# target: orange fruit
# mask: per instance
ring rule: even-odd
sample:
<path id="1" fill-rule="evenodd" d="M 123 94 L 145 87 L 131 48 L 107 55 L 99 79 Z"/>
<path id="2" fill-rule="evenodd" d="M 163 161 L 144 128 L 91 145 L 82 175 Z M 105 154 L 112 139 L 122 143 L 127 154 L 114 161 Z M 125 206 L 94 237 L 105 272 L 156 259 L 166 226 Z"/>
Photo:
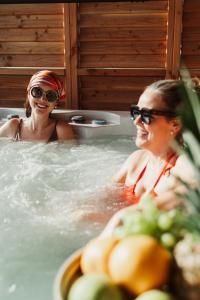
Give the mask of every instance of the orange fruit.
<path id="1" fill-rule="evenodd" d="M 166 283 L 168 279 L 171 256 L 170 254 L 157 240 L 150 236 L 144 235 L 134 235 L 126 238 L 122 240 L 115 246 L 110 255 L 108 265 L 110 275 L 113 281 L 117 284 L 123 285 L 136 295 L 138 295 L 150 289 L 156 288 L 161 286 Z"/>
<path id="2" fill-rule="evenodd" d="M 93 272 L 100 273 L 98 274 L 104 273 L 108 274 L 108 260 L 111 252 L 114 246 L 118 243 L 118 239 L 114 237 L 109 237 L 107 238 L 102 239 L 100 238 L 96 238 L 90 241 L 85 247 L 82 252 L 80 264 L 82 272 L 85 274 Z"/>

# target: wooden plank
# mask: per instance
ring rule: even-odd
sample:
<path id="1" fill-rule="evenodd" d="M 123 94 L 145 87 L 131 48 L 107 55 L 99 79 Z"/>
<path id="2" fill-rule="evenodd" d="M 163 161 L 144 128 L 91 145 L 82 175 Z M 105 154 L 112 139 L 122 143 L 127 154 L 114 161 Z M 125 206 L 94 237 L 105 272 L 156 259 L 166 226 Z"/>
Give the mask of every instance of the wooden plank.
<path id="1" fill-rule="evenodd" d="M 168 19 L 167 34 L 167 38 L 166 57 L 166 78 L 172 78 L 173 60 L 173 48 L 174 36 L 175 18 L 175 0 L 171 0 L 172 1 L 169 1 Z"/>
<path id="2" fill-rule="evenodd" d="M 196 69 L 200 69 L 200 56 L 198 55 L 182 55 L 182 59 L 183 63 L 188 67 L 186 68 Z"/>
<path id="3" fill-rule="evenodd" d="M 25 93 L 28 84 L 31 77 L 31 76 L 37 71 L 33 72 L 29 75 L 0 75 L 0 84 L 2 90 L 2 88 L 11 89 L 20 88 L 24 90 Z M 60 78 L 63 80 L 64 77 L 60 75 Z M 56 73 L 58 74 L 57 71 Z"/>
<path id="4" fill-rule="evenodd" d="M 185 28 L 183 31 L 182 36 L 182 40 L 183 42 L 190 41 L 197 41 L 197 43 L 200 39 L 200 27 L 195 27 L 197 28 L 192 28 L 192 31 L 191 28 Z"/>
<path id="5" fill-rule="evenodd" d="M 81 55 L 80 60 L 80 67 L 88 67 L 93 68 L 97 67 L 114 68 L 118 67 L 127 68 L 164 68 L 165 64 L 165 55 Z"/>
<path id="6" fill-rule="evenodd" d="M 198 0 L 184 0 L 184 12 L 195 12 L 200 11 L 200 1 Z"/>
<path id="7" fill-rule="evenodd" d="M 65 74 L 66 74 L 64 82 L 65 86 L 66 94 L 65 104 L 66 108 L 71 108 L 72 91 L 71 90 L 71 70 L 70 66 L 71 62 L 70 57 L 70 43 L 71 45 L 70 38 L 70 19 L 69 4 L 64 4 L 64 33 L 65 37 L 64 46 L 64 51 L 65 53 L 64 58 Z"/>
<path id="8" fill-rule="evenodd" d="M 27 86 L 30 79 L 30 76 L 4 76 L 0 75 L 0 84 L 2 90 L 4 88 L 8 89 L 23 88 L 25 92 L 26 90 L 25 86 L 26 87 Z"/>
<path id="9" fill-rule="evenodd" d="M 175 20 L 174 29 L 173 54 L 173 61 L 172 76 L 173 78 L 177 78 L 179 75 L 180 64 L 181 56 L 181 43 L 182 25 L 183 7 L 183 3 L 179 0 L 175 0 L 175 13 L 174 18 Z"/>
<path id="10" fill-rule="evenodd" d="M 167 14 L 165 13 L 151 14 L 149 15 L 140 13 L 142 14 L 137 14 L 133 15 L 129 14 L 122 15 L 118 14 L 104 14 L 100 15 L 96 14 L 90 15 L 82 15 L 80 19 L 80 26 L 81 28 L 90 27 L 113 27 L 117 26 L 124 27 L 132 27 L 136 28 L 141 27 L 152 27 L 150 28 L 156 27 L 161 28 L 159 27 L 166 26 L 167 22 Z"/>
<path id="11" fill-rule="evenodd" d="M 134 76 L 141 77 L 143 78 L 145 73 L 145 76 L 154 77 L 158 77 L 162 80 L 165 76 L 165 69 L 157 68 L 159 69 L 153 68 L 144 68 L 146 69 L 140 68 L 132 68 L 134 69 L 126 68 L 123 69 L 119 68 L 120 69 L 114 68 L 110 69 L 106 68 L 105 69 L 85 68 L 80 68 L 77 70 L 79 76 L 85 76 L 83 75 L 90 76 L 126 76 Z"/>
<path id="12" fill-rule="evenodd" d="M 45 53 L 52 54 L 63 54 L 64 56 L 64 52 L 63 43 L 61 42 L 4 42 L 0 42 L 0 54 L 47 54 Z"/>
<path id="13" fill-rule="evenodd" d="M 99 110 L 114 111 L 112 110 L 120 111 L 124 110 L 125 111 L 129 110 L 130 108 L 131 103 L 137 103 L 137 99 L 134 100 L 130 103 L 123 103 L 123 98 L 121 102 L 122 103 L 114 103 L 110 102 L 104 103 L 84 102 L 81 102 L 80 105 L 80 109 L 91 110 Z"/>
<path id="14" fill-rule="evenodd" d="M 58 67 L 62 67 L 64 64 L 64 56 L 62 55 L 51 55 L 45 54 L 47 55 L 1 55 L 0 58 L 0 67 L 36 67 L 45 68 Z"/>
<path id="15" fill-rule="evenodd" d="M 89 54 L 123 54 L 121 55 L 130 54 L 162 54 L 166 53 L 166 42 L 158 41 L 159 42 L 152 41 L 154 42 L 130 42 L 121 40 L 121 41 L 114 42 L 116 41 L 96 42 L 81 42 L 80 45 L 80 55 Z"/>
<path id="16" fill-rule="evenodd" d="M 14 100 L 12 100 L 6 99 L 8 100 L 0 99 L 0 107 L 15 108 L 22 108 L 23 106 L 24 101 L 22 100 L 16 100 L 18 101 Z"/>
<path id="17" fill-rule="evenodd" d="M 57 14 L 62 14 L 63 10 L 63 4 L 58 4 L 60 3 L 54 4 L 47 3 L 43 4 L 38 3 L 36 4 L 1 4 L 0 9 L 0 15 L 6 15 L 11 16 L 11 15 L 15 16 L 22 15 L 46 14 L 47 15 L 52 14 L 56 15 Z"/>
<path id="18" fill-rule="evenodd" d="M 105 28 L 107 27 L 99 28 L 80 28 L 80 32 L 79 35 L 80 41 L 84 42 L 85 41 L 103 41 L 110 40 L 115 41 L 125 39 L 123 40 L 129 41 L 127 40 L 136 41 L 162 41 L 166 39 L 167 29 L 166 25 L 162 27 L 156 28 L 137 28 L 137 30 L 131 27 L 125 28 L 121 27 Z"/>
<path id="19" fill-rule="evenodd" d="M 119 91 L 121 90 L 116 91 L 108 90 L 105 91 L 87 88 L 88 89 L 81 89 L 81 102 L 85 101 L 102 102 L 102 103 L 111 102 L 117 103 L 123 100 L 123 102 L 128 103 L 129 103 L 132 101 L 133 97 L 135 97 L 139 98 L 143 89 L 135 91 L 128 91 L 124 89 L 125 90 Z"/>
<path id="20" fill-rule="evenodd" d="M 31 28 L 32 29 L 26 28 L 7 28 L 6 30 L 4 29 L 0 29 L 0 41 L 4 41 L 4 42 L 8 41 L 12 42 L 16 41 L 17 42 L 28 42 L 26 41 L 33 42 L 41 42 L 51 42 L 49 41 L 59 42 L 64 41 L 64 32 L 63 28 L 37 28 L 39 29 Z"/>
<path id="21" fill-rule="evenodd" d="M 0 76 L 5 75 L 19 75 L 17 76 L 26 75 L 32 75 L 36 72 L 45 68 L 37 67 L 34 68 L 30 67 L 1 67 L 0 70 Z M 58 67 L 51 68 L 53 67 L 49 67 L 48 69 L 53 71 L 57 73 L 57 74 L 61 76 L 65 74 L 65 71 L 63 67 L 57 68 Z"/>
<path id="22" fill-rule="evenodd" d="M 195 26 L 199 27 L 200 23 L 199 22 L 199 12 L 195 12 L 197 11 L 190 13 L 184 12 L 183 16 L 183 20 L 184 28 L 187 27 L 185 28 L 190 27 L 197 27 Z"/>
<path id="23" fill-rule="evenodd" d="M 39 28 L 43 27 L 48 28 L 63 27 L 63 16 L 61 15 L 21 15 L 19 16 L 0 16 L 0 28 Z"/>
<path id="24" fill-rule="evenodd" d="M 185 55 L 200 55 L 200 40 L 199 40 L 195 42 L 188 41 L 183 43 L 182 50 L 182 54 Z"/>
<path id="25" fill-rule="evenodd" d="M 23 88 L 17 88 L 19 87 L 11 88 L 5 88 L 1 87 L 0 92 L 0 99 L 8 99 L 14 101 L 20 101 L 20 99 L 23 103 L 26 99 L 26 93 L 27 95 L 25 87 Z"/>
<path id="26" fill-rule="evenodd" d="M 80 83 L 81 89 L 89 88 L 105 90 L 114 90 L 118 91 L 123 90 L 129 91 L 140 90 L 144 88 L 146 86 L 150 84 L 154 81 L 156 81 L 160 79 L 159 77 L 129 77 L 128 76 L 124 77 L 104 76 L 81 76 L 80 79 Z"/>
<path id="27" fill-rule="evenodd" d="M 107 2 L 107 3 L 103 2 L 85 3 L 80 3 L 80 14 L 93 14 L 95 10 L 95 13 L 122 13 L 120 14 L 127 13 L 133 13 L 136 11 L 146 11 L 148 10 L 149 12 L 156 11 L 162 12 L 167 10 L 168 2 L 169 1 L 155 1 L 137 2 L 131 3 L 127 1 L 128 2 L 117 2 L 111 3 Z"/>
<path id="28" fill-rule="evenodd" d="M 70 63 L 71 83 L 71 108 L 74 109 L 78 109 L 79 107 L 79 100 L 78 87 L 78 83 L 77 68 L 79 63 L 78 60 L 78 39 L 77 41 L 78 34 L 77 15 L 77 5 L 73 3 L 69 6 L 70 26 L 70 59 L 71 65 Z"/>

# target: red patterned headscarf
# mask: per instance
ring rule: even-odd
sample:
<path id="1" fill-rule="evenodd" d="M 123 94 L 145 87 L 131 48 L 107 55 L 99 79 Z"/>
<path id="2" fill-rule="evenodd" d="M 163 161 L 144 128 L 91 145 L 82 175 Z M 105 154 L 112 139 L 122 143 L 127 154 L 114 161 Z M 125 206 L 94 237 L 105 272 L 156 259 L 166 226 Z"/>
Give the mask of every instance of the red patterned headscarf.
<path id="1" fill-rule="evenodd" d="M 65 93 L 63 85 L 63 83 L 59 77 L 58 78 L 57 74 L 52 71 L 48 70 L 41 70 L 33 75 L 30 80 L 27 90 L 28 91 L 34 86 L 41 85 L 39 84 L 44 84 L 48 86 L 52 89 L 58 92 L 59 96 L 59 100 L 61 100 L 65 98 Z"/>

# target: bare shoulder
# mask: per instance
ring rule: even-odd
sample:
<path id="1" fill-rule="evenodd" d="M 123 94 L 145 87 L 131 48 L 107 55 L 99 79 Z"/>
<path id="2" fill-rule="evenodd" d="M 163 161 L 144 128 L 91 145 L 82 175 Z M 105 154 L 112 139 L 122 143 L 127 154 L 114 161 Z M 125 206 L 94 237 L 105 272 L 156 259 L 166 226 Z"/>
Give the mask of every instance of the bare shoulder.
<path id="1" fill-rule="evenodd" d="M 124 163 L 119 171 L 113 177 L 113 182 L 115 183 L 124 184 L 126 180 L 127 176 L 127 174 L 131 172 L 132 170 L 137 168 L 138 164 L 140 164 L 148 154 L 147 155 L 147 151 L 143 150 L 136 150 L 130 155 L 129 156 Z"/>
<path id="2" fill-rule="evenodd" d="M 15 134 L 19 125 L 20 121 L 20 119 L 18 118 L 12 118 L 3 125 L 1 126 L 0 131 L 0 136 L 2 137 L 6 137 L 10 138 L 14 137 Z"/>
<path id="3" fill-rule="evenodd" d="M 194 170 L 191 163 L 190 162 L 188 158 L 184 155 L 180 155 L 177 160 L 173 171 L 174 175 L 179 177 L 183 180 L 189 182 L 194 180 L 195 176 Z"/>
<path id="4" fill-rule="evenodd" d="M 59 141 L 60 140 L 71 140 L 76 139 L 75 133 L 74 132 L 72 126 L 65 122 L 66 121 L 60 120 L 57 123 L 56 128 Z"/>
<path id="5" fill-rule="evenodd" d="M 138 150 L 134 151 L 129 157 L 128 156 L 127 163 L 137 163 L 141 160 L 142 160 L 146 157 L 148 156 L 148 152 L 144 150 Z"/>

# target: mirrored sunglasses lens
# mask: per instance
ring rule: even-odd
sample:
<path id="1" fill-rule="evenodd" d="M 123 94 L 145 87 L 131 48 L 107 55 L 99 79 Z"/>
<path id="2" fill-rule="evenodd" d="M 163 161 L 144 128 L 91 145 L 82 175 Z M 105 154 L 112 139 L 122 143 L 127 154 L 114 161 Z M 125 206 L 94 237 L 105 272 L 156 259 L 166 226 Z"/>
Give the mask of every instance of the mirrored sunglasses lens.
<path id="1" fill-rule="evenodd" d="M 46 94 L 46 98 L 48 102 L 54 102 L 58 100 L 58 96 L 57 92 L 53 91 L 48 91 Z"/>
<path id="2" fill-rule="evenodd" d="M 43 93 L 42 89 L 39 87 L 33 87 L 31 90 L 31 95 L 35 98 L 41 98 L 43 94 Z"/>

